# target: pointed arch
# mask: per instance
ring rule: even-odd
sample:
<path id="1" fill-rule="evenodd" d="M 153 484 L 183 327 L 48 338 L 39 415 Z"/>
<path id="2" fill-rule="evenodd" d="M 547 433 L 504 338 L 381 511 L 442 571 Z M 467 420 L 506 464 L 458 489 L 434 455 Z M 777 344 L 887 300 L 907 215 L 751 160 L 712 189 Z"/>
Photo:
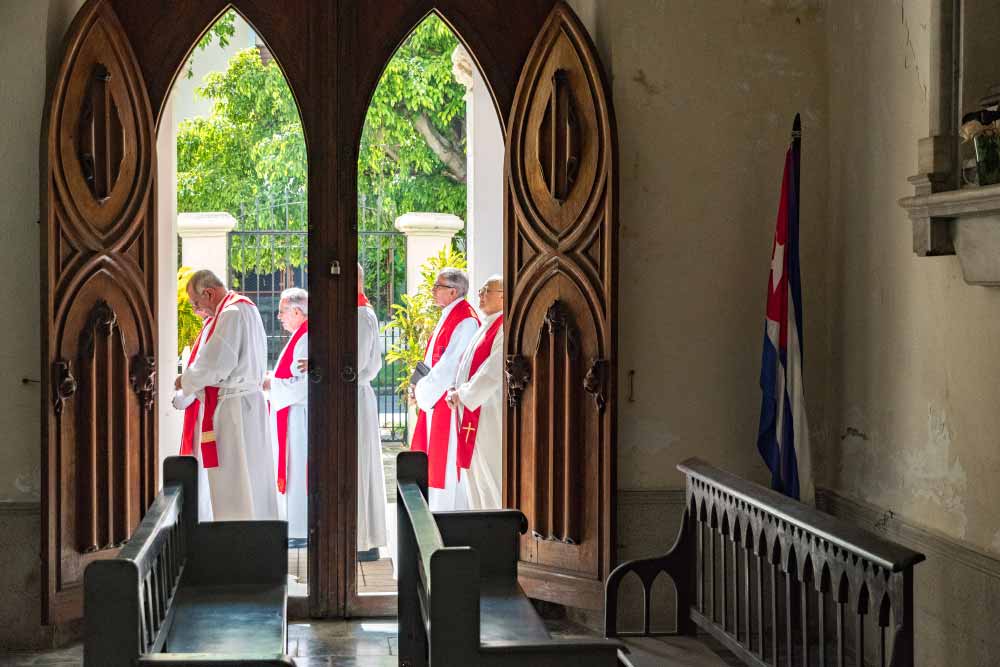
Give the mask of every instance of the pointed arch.
<path id="1" fill-rule="evenodd" d="M 360 27 L 374 22 L 384 27 L 377 35 L 372 31 L 357 30 L 353 32 L 356 41 L 349 51 L 358 56 L 357 79 L 352 82 L 354 90 L 363 91 L 364 104 L 358 106 L 356 115 L 349 120 L 353 133 L 360 133 L 368 105 L 386 64 L 415 28 L 433 12 L 444 21 L 471 55 L 490 90 L 502 129 L 506 130 L 506 123 L 513 100 L 517 76 L 537 34 L 546 20 L 555 0 L 516 0 L 505 3 L 476 3 L 473 10 L 467 0 L 420 0 L 407 3 L 361 3 L 354 11 L 354 24 Z"/>
<path id="2" fill-rule="evenodd" d="M 233 9 L 245 20 L 268 47 L 282 71 L 299 108 L 308 145 L 309 137 L 303 103 L 309 91 L 307 74 L 308 50 L 303 48 L 301 36 L 310 34 L 309 18 L 312 12 L 309 0 L 283 0 L 279 10 L 271 0 L 205 0 L 185 4 L 183 12 L 177 10 L 176 3 L 166 0 L 145 0 L 141 3 L 130 0 L 114 0 L 113 4 L 136 52 L 136 56 L 144 77 L 158 128 L 166 102 L 174 83 L 199 41 L 226 11 Z"/>
<path id="3" fill-rule="evenodd" d="M 830 568 L 828 563 L 824 562 L 822 566 L 822 570 L 817 582 L 817 591 L 825 595 L 832 593 L 832 577 Z"/>

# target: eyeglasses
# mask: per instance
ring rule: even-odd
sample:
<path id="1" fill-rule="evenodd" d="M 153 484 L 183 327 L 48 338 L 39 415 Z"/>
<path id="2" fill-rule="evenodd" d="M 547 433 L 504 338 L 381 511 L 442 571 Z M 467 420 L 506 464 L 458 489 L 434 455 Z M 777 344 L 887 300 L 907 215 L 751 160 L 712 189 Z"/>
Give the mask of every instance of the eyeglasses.
<path id="1" fill-rule="evenodd" d="M 457 289 L 454 287 L 446 284 L 436 283 L 432 286 L 432 291 L 439 289 Z"/>
<path id="2" fill-rule="evenodd" d="M 503 289 L 492 289 L 482 288 L 478 291 L 478 295 L 482 296 L 486 294 L 491 292 L 496 293 L 503 293 Z"/>

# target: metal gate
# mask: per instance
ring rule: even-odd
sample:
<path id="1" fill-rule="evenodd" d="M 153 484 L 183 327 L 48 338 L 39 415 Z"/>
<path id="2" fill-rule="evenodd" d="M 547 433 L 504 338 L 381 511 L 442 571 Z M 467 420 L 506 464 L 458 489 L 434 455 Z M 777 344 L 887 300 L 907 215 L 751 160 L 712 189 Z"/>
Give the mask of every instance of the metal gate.
<path id="1" fill-rule="evenodd" d="M 267 336 L 268 367 L 273 368 L 290 335 L 283 330 L 277 317 L 281 291 L 293 287 L 308 289 L 307 255 L 308 234 L 304 231 L 271 230 L 231 231 L 228 237 L 228 284 L 254 301 L 261 314 Z M 385 362 L 385 353 L 397 341 L 399 334 L 395 329 L 384 330 L 384 326 L 392 315 L 391 305 L 399 301 L 406 288 L 406 239 L 403 233 L 363 231 L 359 233 L 359 260 L 366 269 L 366 292 L 382 326 L 380 333 L 383 368 L 372 383 L 377 398 L 382 440 L 389 442 L 408 442 L 406 401 L 395 391 L 405 372 L 402 362 Z M 253 224 L 254 216 L 249 214 L 241 223 Z"/>

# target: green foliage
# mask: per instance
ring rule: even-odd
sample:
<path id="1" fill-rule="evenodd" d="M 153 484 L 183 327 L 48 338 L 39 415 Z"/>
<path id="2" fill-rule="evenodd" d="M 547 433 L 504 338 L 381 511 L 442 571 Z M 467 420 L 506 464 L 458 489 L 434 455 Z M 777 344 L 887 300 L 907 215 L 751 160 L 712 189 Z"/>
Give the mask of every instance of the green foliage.
<path id="1" fill-rule="evenodd" d="M 465 88 L 453 79 L 451 55 L 458 43 L 456 36 L 440 18 L 433 14 L 417 26 L 386 66 L 371 100 L 362 134 L 358 163 L 358 189 L 360 197 L 359 229 L 391 230 L 395 217 L 408 211 L 429 211 L 456 214 L 464 219 L 466 213 Z"/>
<path id="2" fill-rule="evenodd" d="M 178 345 L 177 352 L 180 356 L 185 347 L 193 345 L 202 327 L 202 320 L 195 314 L 186 289 L 189 281 L 194 272 L 193 268 L 181 266 L 178 271 L 177 277 L 178 281 L 177 297 L 178 335 Z"/>
<path id="3" fill-rule="evenodd" d="M 306 230 L 305 204 L 295 206 L 294 214 L 286 221 L 284 207 L 268 204 L 289 201 L 304 202 L 307 182 L 307 161 L 305 141 L 296 103 L 280 69 L 274 61 L 264 66 L 256 49 L 245 49 L 234 56 L 225 72 L 209 73 L 198 93 L 214 101 L 210 118 L 194 118 L 180 123 L 177 140 L 178 208 L 179 212 L 226 211 L 240 219 L 241 207 L 258 201 L 264 203 L 255 209 L 262 214 L 253 217 L 254 228 Z"/>
<path id="4" fill-rule="evenodd" d="M 442 310 L 433 303 L 432 288 L 440 271 L 447 267 L 466 270 L 467 266 L 465 255 L 448 246 L 429 259 L 420 267 L 421 283 L 415 295 L 405 295 L 401 297 L 402 304 L 392 304 L 393 318 L 385 325 L 384 330 L 395 328 L 399 331 L 399 339 L 387 352 L 385 358 L 387 362 L 402 361 L 405 370 L 396 389 L 404 396 L 409 385 L 409 380 L 418 362 L 423 360 L 427 344 Z"/>
<path id="5" fill-rule="evenodd" d="M 233 10 L 229 10 L 222 15 L 210 28 L 200 40 L 196 46 L 197 51 L 203 51 L 211 45 L 213 41 L 217 40 L 221 48 L 227 47 L 235 33 L 235 24 L 236 14 Z M 193 67 L 194 56 L 192 55 L 187 64 L 186 74 L 186 78 L 190 79 L 194 76 Z"/>
<path id="6" fill-rule="evenodd" d="M 307 230 L 307 154 L 297 104 L 277 63 L 262 64 L 256 48 L 238 52 L 224 72 L 208 74 L 198 93 L 213 101 L 212 116 L 182 122 L 177 137 L 178 212 L 227 211 L 239 220 L 237 230 Z M 409 211 L 434 211 L 466 216 L 465 90 L 452 76 L 451 54 L 459 41 L 435 14 L 419 24 L 388 63 L 374 93 L 363 130 L 358 158 L 359 231 L 391 231 L 396 216 Z M 303 265 L 307 260 L 300 244 L 275 237 L 257 237 L 252 244 L 234 243 L 229 262 L 236 272 L 269 273 Z M 397 300 L 406 277 L 401 246 L 393 263 L 389 244 L 372 241 L 359 250 L 368 275 L 375 276 L 378 266 L 395 273 L 382 284 L 394 286 L 371 295 L 374 300 Z M 206 48 L 215 38 L 224 45 L 235 31 L 231 10 L 204 37 L 198 48 Z"/>

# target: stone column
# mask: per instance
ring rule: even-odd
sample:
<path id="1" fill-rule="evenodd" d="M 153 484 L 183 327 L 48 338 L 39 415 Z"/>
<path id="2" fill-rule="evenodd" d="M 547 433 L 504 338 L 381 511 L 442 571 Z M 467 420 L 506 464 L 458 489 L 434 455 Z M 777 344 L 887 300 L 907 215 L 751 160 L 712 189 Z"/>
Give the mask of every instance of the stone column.
<path id="1" fill-rule="evenodd" d="M 465 47 L 460 44 L 452 53 L 453 75 L 466 88 L 467 190 L 467 258 L 469 267 L 470 289 L 473 293 L 490 274 L 503 274 L 503 183 L 504 141 L 499 119 L 488 86 Z"/>
<path id="2" fill-rule="evenodd" d="M 228 256 L 228 243 L 227 234 L 234 229 L 237 220 L 227 212 L 210 212 L 208 213 L 183 213 L 178 216 L 177 232 L 181 239 L 182 264 L 195 270 L 209 269 L 216 273 L 222 281 L 227 282 Z"/>
<path id="3" fill-rule="evenodd" d="M 394 224 L 397 230 L 404 233 L 407 238 L 406 253 L 407 293 L 414 294 L 421 283 L 420 268 L 428 258 L 438 254 L 441 250 L 449 245 L 455 234 L 463 228 L 464 224 L 460 217 L 450 214 L 423 212 L 411 212 L 398 217 Z"/>

